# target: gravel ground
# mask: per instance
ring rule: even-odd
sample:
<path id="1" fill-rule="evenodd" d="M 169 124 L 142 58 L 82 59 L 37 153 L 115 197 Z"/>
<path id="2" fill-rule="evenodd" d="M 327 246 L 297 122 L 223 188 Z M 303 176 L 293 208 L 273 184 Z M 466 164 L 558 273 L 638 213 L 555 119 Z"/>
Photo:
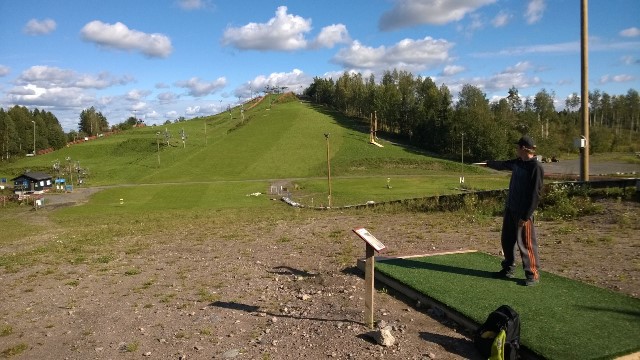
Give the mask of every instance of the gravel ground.
<path id="1" fill-rule="evenodd" d="M 179 229 L 124 236 L 94 257 L 75 263 L 57 263 L 45 254 L 38 264 L 15 271 L 0 268 L 1 352 L 22 347 L 24 351 L 15 359 L 325 359 L 478 359 L 467 331 L 436 312 L 418 305 L 380 287 L 375 296 L 375 318 L 391 325 L 395 343 L 391 346 L 377 345 L 364 323 L 364 279 L 355 266 L 356 260 L 364 254 L 364 243 L 350 231 L 357 226 L 365 226 L 389 248 L 387 255 L 413 255 L 472 248 L 498 255 L 501 218 L 480 221 L 471 214 L 432 213 L 424 214 L 405 213 L 329 212 L 304 212 L 287 220 L 256 219 L 250 223 L 229 224 L 200 222 Z M 638 203 L 607 201 L 602 214 L 571 221 L 539 223 L 541 263 L 544 270 L 638 297 L 640 290 L 639 241 L 640 207 Z M 51 225 L 51 231 L 1 249 L 0 255 L 50 242 L 60 241 L 54 223 L 46 220 L 55 209 L 34 213 L 34 221 Z M 106 254 L 112 254 L 108 261 L 92 261 Z"/>

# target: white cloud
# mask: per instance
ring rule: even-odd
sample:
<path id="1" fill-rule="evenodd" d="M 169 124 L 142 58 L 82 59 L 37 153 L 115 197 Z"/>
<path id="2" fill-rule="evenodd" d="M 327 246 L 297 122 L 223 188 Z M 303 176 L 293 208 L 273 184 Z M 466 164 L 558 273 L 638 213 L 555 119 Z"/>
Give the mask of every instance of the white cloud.
<path id="1" fill-rule="evenodd" d="M 57 25 L 55 21 L 51 19 L 38 20 L 36 19 L 30 19 L 27 23 L 23 29 L 24 32 L 29 35 L 45 35 L 55 31 Z"/>
<path id="2" fill-rule="evenodd" d="M 325 72 L 321 77 L 325 79 L 337 79 L 341 77 L 346 73 L 351 76 L 361 74 L 363 79 L 368 79 L 372 75 L 377 76 L 381 76 L 383 72 L 377 73 L 370 70 L 359 71 L 354 69 L 348 69 L 350 70 L 334 71 Z M 387 70 L 389 69 L 384 69 Z"/>
<path id="3" fill-rule="evenodd" d="M 526 14 L 525 12 L 525 17 L 528 24 L 533 24 L 537 22 L 542 18 L 544 11 L 546 7 L 545 0 L 530 0 L 528 4 Z"/>
<path id="4" fill-rule="evenodd" d="M 185 111 L 186 114 L 188 115 L 192 115 L 196 114 L 200 112 L 200 106 L 194 106 L 192 107 L 187 107 Z"/>
<path id="5" fill-rule="evenodd" d="M 459 78 L 446 83 L 453 93 L 460 91 L 465 84 L 471 84 L 489 93 L 497 93 L 499 98 L 503 98 L 511 87 L 522 89 L 534 88 L 543 84 L 543 80 L 539 77 L 530 75 L 525 72 L 533 67 L 527 62 L 521 62 L 500 72 L 487 77 Z"/>
<path id="6" fill-rule="evenodd" d="M 227 82 L 225 77 L 221 77 L 211 82 L 202 82 L 198 77 L 194 77 L 188 80 L 180 81 L 175 83 L 176 86 L 188 89 L 188 95 L 195 97 L 200 97 L 208 95 L 213 93 L 225 87 Z"/>
<path id="7" fill-rule="evenodd" d="M 364 46 L 358 41 L 354 41 L 349 48 L 342 49 L 333 57 L 333 62 L 343 65 L 343 67 L 368 68 L 375 68 L 383 66 L 386 50 L 385 46 L 382 46 L 375 48 Z"/>
<path id="8" fill-rule="evenodd" d="M 634 81 L 635 77 L 631 75 L 625 74 L 621 74 L 617 75 L 605 75 L 601 77 L 600 78 L 598 82 L 600 85 L 608 83 L 620 83 Z"/>
<path id="9" fill-rule="evenodd" d="M 505 73 L 521 73 L 529 70 L 532 68 L 532 64 L 530 62 L 526 61 L 522 61 L 511 67 L 507 67 L 504 72 Z"/>
<path id="10" fill-rule="evenodd" d="M 252 95 L 255 96 L 260 92 L 264 91 L 267 86 L 272 87 L 287 87 L 286 91 L 297 93 L 302 89 L 306 88 L 312 81 L 311 77 L 307 75 L 302 71 L 298 69 L 294 69 L 290 72 L 282 72 L 272 73 L 266 76 L 265 75 L 261 75 L 246 83 L 237 88 L 234 92 L 235 96 L 244 99 L 248 98 Z"/>
<path id="11" fill-rule="evenodd" d="M 202 9 L 207 7 L 207 2 L 203 0 L 178 0 L 177 2 L 179 7 L 185 10 L 193 10 Z"/>
<path id="12" fill-rule="evenodd" d="M 10 68 L 8 66 L 0 65 L 0 77 L 2 77 L 8 75 L 10 72 Z"/>
<path id="13" fill-rule="evenodd" d="M 55 67 L 43 66 L 33 66 L 22 72 L 22 73 L 16 81 L 19 84 L 36 84 L 47 87 L 59 86 L 70 87 L 76 77 L 73 70 L 63 69 Z"/>
<path id="14" fill-rule="evenodd" d="M 483 6 L 491 4 L 496 2 L 496 0 L 450 0 L 446 1 L 436 0 L 395 0 L 395 4 L 393 8 L 383 14 L 379 21 L 379 28 L 385 31 L 425 24 L 438 25 L 442 25 L 451 22 L 461 20 L 468 14 Z"/>
<path id="15" fill-rule="evenodd" d="M 136 101 L 135 103 L 130 106 L 130 110 L 135 112 L 135 113 L 144 111 L 148 108 L 148 104 L 146 102 L 140 101 Z"/>
<path id="16" fill-rule="evenodd" d="M 154 110 L 151 110 L 144 114 L 145 119 L 156 119 L 160 117 L 160 114 L 158 113 Z"/>
<path id="17" fill-rule="evenodd" d="M 640 60 L 636 60 L 633 56 L 626 55 L 628 56 L 622 56 L 620 60 L 625 65 L 631 65 L 635 64 L 640 63 Z M 0 70 L 0 75 L 1 73 L 1 68 Z"/>
<path id="18" fill-rule="evenodd" d="M 556 81 L 556 84 L 562 86 L 566 85 L 570 85 L 574 83 L 574 80 L 572 79 L 558 79 L 560 80 Z"/>
<path id="19" fill-rule="evenodd" d="M 53 87 L 45 88 L 32 84 L 12 89 L 8 92 L 8 97 L 11 102 L 17 104 L 24 106 L 40 106 L 44 107 L 53 106 L 64 108 L 69 107 L 84 108 L 89 106 L 95 102 L 95 98 L 79 88 L 69 88 Z"/>
<path id="20" fill-rule="evenodd" d="M 570 42 L 553 44 L 542 44 L 526 46 L 507 48 L 497 52 L 475 53 L 471 55 L 481 57 L 495 57 L 496 55 L 505 56 L 516 56 L 533 53 L 555 53 L 576 52 L 580 52 L 580 44 L 578 40 L 574 42 Z M 592 47 L 590 50 L 594 50 Z"/>
<path id="21" fill-rule="evenodd" d="M 436 40 L 430 37 L 426 37 L 419 40 L 405 39 L 390 47 L 381 46 L 377 48 L 363 46 L 359 41 L 354 41 L 350 47 L 342 49 L 335 55 L 332 61 L 346 68 L 365 69 L 388 69 L 393 68 L 402 69 L 410 71 L 419 71 L 436 67 L 444 63 L 449 59 L 449 55 L 448 51 L 453 47 L 453 43 L 450 43 L 445 40 Z"/>
<path id="22" fill-rule="evenodd" d="M 46 66 L 33 66 L 23 71 L 15 80 L 13 88 L 6 92 L 7 103 L 24 106 L 33 106 L 48 109 L 56 109 L 56 115 L 65 130 L 75 128 L 78 114 L 81 110 L 93 106 L 98 106 L 106 114 L 104 107 L 110 106 L 120 98 L 108 97 L 97 98 L 91 90 L 99 90 L 112 86 L 125 84 L 133 80 L 128 77 L 115 77 L 105 72 L 96 75 L 92 74 L 80 74 L 72 70 Z"/>
<path id="23" fill-rule="evenodd" d="M 124 76 L 120 78 L 115 78 L 107 72 L 102 72 L 97 75 L 92 75 L 84 74 L 78 75 L 77 80 L 74 85 L 83 88 L 89 88 L 102 89 L 116 85 L 124 85 L 129 83 L 133 81 L 133 78 L 129 76 Z"/>
<path id="24" fill-rule="evenodd" d="M 456 65 L 446 65 L 442 73 L 443 76 L 452 76 L 460 73 L 466 70 L 465 67 Z"/>
<path id="25" fill-rule="evenodd" d="M 497 14 L 491 22 L 493 26 L 497 28 L 502 27 L 506 25 L 511 21 L 512 15 L 506 12 L 502 11 L 501 12 Z"/>
<path id="26" fill-rule="evenodd" d="M 157 99 L 162 103 L 172 103 L 176 101 L 179 98 L 175 93 L 171 92 L 163 92 L 157 95 Z"/>
<path id="27" fill-rule="evenodd" d="M 8 92 L 12 95 L 21 96 L 35 95 L 39 94 L 43 94 L 45 91 L 44 89 L 38 88 L 34 85 L 29 85 L 21 87 L 15 87 Z"/>
<path id="28" fill-rule="evenodd" d="M 466 24 L 458 23 L 456 26 L 456 30 L 462 33 L 466 38 L 471 38 L 475 32 L 484 28 L 485 27 L 485 23 L 481 16 L 477 13 L 473 13 L 469 15 L 469 20 Z"/>
<path id="29" fill-rule="evenodd" d="M 109 105 L 113 103 L 115 99 L 113 96 L 103 96 L 98 99 L 99 106 L 105 106 Z"/>
<path id="30" fill-rule="evenodd" d="M 524 72 L 517 73 L 509 72 L 502 72 L 491 77 L 482 82 L 484 87 L 485 88 L 490 91 L 504 91 L 505 93 L 513 86 L 519 89 L 524 89 L 539 85 L 543 82 L 538 76 L 530 77 Z"/>
<path id="31" fill-rule="evenodd" d="M 298 16 L 287 14 L 287 6 L 281 6 L 277 8 L 275 17 L 270 19 L 267 23 L 250 23 L 244 26 L 237 28 L 230 27 L 225 30 L 222 39 L 223 45 L 230 45 L 243 50 L 283 50 L 290 51 L 307 48 L 307 42 L 303 35 L 311 30 L 311 20 Z"/>
<path id="32" fill-rule="evenodd" d="M 210 104 L 196 105 L 184 107 L 183 116 L 195 117 L 198 116 L 206 116 L 218 113 L 223 110 L 223 106 L 220 104 L 215 104 Z M 171 118 L 175 119 L 181 116 L 179 112 L 175 111 L 171 111 L 165 114 L 165 118 Z"/>
<path id="33" fill-rule="evenodd" d="M 470 32 L 474 32 L 483 28 L 484 28 L 484 23 L 480 17 L 479 15 L 475 14 L 470 14 L 471 22 L 467 27 L 467 31 Z"/>
<path id="34" fill-rule="evenodd" d="M 114 49 L 139 51 L 149 57 L 159 57 L 164 58 L 169 56 L 173 50 L 170 39 L 165 35 L 157 33 L 148 34 L 140 31 L 132 30 L 122 23 L 109 24 L 95 20 L 85 25 L 81 30 L 81 34 L 84 40 L 93 42 L 100 46 Z"/>
<path id="35" fill-rule="evenodd" d="M 152 93 L 148 90 L 141 90 L 133 89 L 135 90 L 130 90 L 126 95 L 126 99 L 130 101 L 140 101 L 140 100 L 145 98 Z"/>
<path id="36" fill-rule="evenodd" d="M 346 26 L 342 24 L 334 24 L 323 28 L 318 36 L 314 42 L 313 47 L 322 47 L 331 48 L 338 44 L 343 43 L 347 43 L 351 40 L 347 30 Z"/>
<path id="37" fill-rule="evenodd" d="M 480 57 L 513 56 L 521 56 L 521 55 L 538 53 L 542 54 L 547 53 L 580 53 L 580 41 L 574 41 L 572 42 L 550 44 L 537 44 L 526 46 L 514 47 L 508 48 L 495 52 L 473 53 L 471 56 Z M 640 42 L 636 41 L 611 42 L 601 41 L 596 38 L 589 38 L 589 51 L 593 52 L 610 51 L 616 51 L 625 50 L 634 51 L 640 46 Z"/>
<path id="38" fill-rule="evenodd" d="M 640 29 L 635 27 L 630 27 L 632 28 L 625 29 L 620 32 L 620 35 L 624 37 L 636 37 L 640 36 Z"/>
<path id="39" fill-rule="evenodd" d="M 531 63 L 527 61 L 523 61 L 508 67 L 505 70 L 490 77 L 485 79 L 481 79 L 477 80 L 484 88 L 490 91 L 506 91 L 513 86 L 520 90 L 542 84 L 542 80 L 536 76 L 530 76 L 525 73 L 533 68 Z"/>
<path id="40" fill-rule="evenodd" d="M 134 80 L 129 76 L 115 77 L 106 72 L 99 73 L 98 75 L 86 74 L 79 74 L 72 70 L 46 66 L 37 65 L 31 67 L 23 72 L 16 80 L 16 85 L 23 85 L 34 84 L 44 88 L 54 87 L 69 88 L 75 87 L 87 89 L 91 88 L 96 89 L 102 89 L 116 85 L 124 85 Z"/>

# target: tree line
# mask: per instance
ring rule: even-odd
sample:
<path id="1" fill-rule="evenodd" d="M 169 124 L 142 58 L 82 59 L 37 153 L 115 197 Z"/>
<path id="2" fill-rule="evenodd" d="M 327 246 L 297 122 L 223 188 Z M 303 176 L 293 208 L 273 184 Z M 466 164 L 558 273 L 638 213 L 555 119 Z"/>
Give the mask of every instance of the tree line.
<path id="1" fill-rule="evenodd" d="M 119 130 L 126 130 L 138 125 L 143 121 L 130 117 L 123 122 L 116 125 L 110 126 L 105 116 L 93 107 L 82 110 L 79 116 L 78 129 L 65 133 L 55 115 L 50 112 L 38 109 L 30 110 L 25 107 L 17 105 L 6 110 L 0 107 L 0 160 L 4 161 L 36 152 L 46 149 L 60 149 L 70 142 L 80 138 L 97 136 L 102 133 Z"/>
<path id="2" fill-rule="evenodd" d="M 365 78 L 359 73 L 345 73 L 336 80 L 316 77 L 303 94 L 313 102 L 331 107 L 347 115 L 368 122 L 373 115 L 377 118 L 378 130 L 389 136 L 399 137 L 418 147 L 445 157 L 459 156 L 464 146 L 464 157 L 470 161 L 511 157 L 513 153 L 513 142 L 526 133 L 538 142 L 538 150 L 546 156 L 558 155 L 577 151 L 573 146 L 574 140 L 580 136 L 582 121 L 580 115 L 580 97 L 574 93 L 565 100 L 565 110 L 557 111 L 555 105 L 555 93 L 542 89 L 531 98 L 521 98 L 516 87 L 505 89 L 505 97 L 496 102 L 491 102 L 479 87 L 467 84 L 463 86 L 455 102 L 449 88 L 443 84 L 439 86 L 429 77 L 415 76 L 408 71 L 384 71 L 380 82 L 376 82 L 374 75 Z M 637 151 L 640 125 L 640 97 L 636 90 L 631 89 L 624 95 L 612 95 L 596 90 L 589 93 L 590 153 L 618 151 Z"/>
<path id="3" fill-rule="evenodd" d="M 555 105 L 555 93 L 542 89 L 531 98 L 522 99 L 515 87 L 508 88 L 503 99 L 491 103 L 479 86 L 463 85 L 456 102 L 446 84 L 438 85 L 429 77 L 415 76 L 408 71 L 384 71 L 380 83 L 372 75 L 365 79 L 360 73 L 345 73 L 336 80 L 316 77 L 303 94 L 312 101 L 331 107 L 347 115 L 368 122 L 371 116 L 376 116 L 380 132 L 400 138 L 418 147 L 445 157 L 456 157 L 464 150 L 465 158 L 470 161 L 513 156 L 513 141 L 523 134 L 529 134 L 537 141 L 539 152 L 546 156 L 574 152 L 573 143 L 581 134 L 580 97 L 575 93 L 565 99 L 565 110 L 557 111 Z M 0 159 L 4 160 L 50 148 L 59 149 L 79 137 L 94 136 L 107 131 L 125 130 L 140 124 L 141 120 L 131 117 L 121 123 L 110 127 L 106 117 L 93 107 L 83 110 L 79 115 L 78 130 L 65 134 L 58 120 L 50 111 L 15 106 L 5 111 L 0 107 Z M 637 90 L 631 89 L 625 95 L 612 95 L 596 90 L 589 93 L 590 153 L 640 150 L 640 97 Z"/>
<path id="4" fill-rule="evenodd" d="M 51 148 L 58 149 L 64 147 L 67 142 L 66 136 L 57 118 L 50 112 L 37 109 L 31 111 L 25 107 L 15 106 L 6 111 L 0 107 L 0 159 L 4 160 L 8 160 L 16 156 L 22 156 L 36 152 L 39 150 Z"/>

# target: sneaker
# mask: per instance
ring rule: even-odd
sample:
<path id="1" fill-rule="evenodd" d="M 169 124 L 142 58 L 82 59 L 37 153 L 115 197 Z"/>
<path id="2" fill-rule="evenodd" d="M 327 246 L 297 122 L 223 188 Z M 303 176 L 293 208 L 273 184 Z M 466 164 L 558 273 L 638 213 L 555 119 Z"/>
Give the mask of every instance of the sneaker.
<path id="1" fill-rule="evenodd" d="M 526 279 L 524 283 L 524 286 L 528 286 L 527 287 L 531 286 L 535 286 L 539 284 L 539 279 Z"/>
<path id="2" fill-rule="evenodd" d="M 500 271 L 493 273 L 493 277 L 496 278 L 508 278 L 510 279 L 515 277 L 513 276 L 515 276 L 513 271 L 509 271 L 509 270 L 504 269 Z"/>

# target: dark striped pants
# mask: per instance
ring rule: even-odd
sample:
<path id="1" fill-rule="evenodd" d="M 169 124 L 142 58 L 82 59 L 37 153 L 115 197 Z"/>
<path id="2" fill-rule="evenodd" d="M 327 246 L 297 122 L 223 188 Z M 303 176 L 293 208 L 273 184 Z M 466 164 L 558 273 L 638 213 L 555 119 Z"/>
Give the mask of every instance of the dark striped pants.
<path id="1" fill-rule="evenodd" d="M 502 230 L 501 243 L 505 259 L 502 263 L 502 268 L 509 271 L 515 271 L 515 265 L 516 247 L 520 252 L 526 279 L 539 279 L 539 262 L 538 247 L 533 217 L 526 222 L 523 227 L 518 226 L 519 221 L 518 217 L 513 215 L 510 211 L 505 211 Z"/>

